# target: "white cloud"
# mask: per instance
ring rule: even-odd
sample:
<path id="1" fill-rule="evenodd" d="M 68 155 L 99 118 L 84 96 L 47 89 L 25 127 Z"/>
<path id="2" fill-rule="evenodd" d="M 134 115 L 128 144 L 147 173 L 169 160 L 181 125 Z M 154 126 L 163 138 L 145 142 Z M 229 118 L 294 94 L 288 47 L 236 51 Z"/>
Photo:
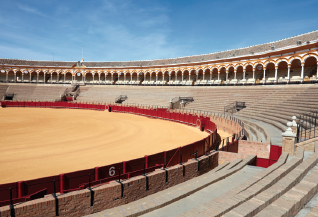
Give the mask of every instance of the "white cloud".
<path id="1" fill-rule="evenodd" d="M 22 10 L 26 12 L 41 16 L 46 18 L 50 18 L 51 17 L 44 14 L 41 12 L 40 12 L 36 9 L 26 5 L 18 4 L 17 3 L 17 7 Z"/>

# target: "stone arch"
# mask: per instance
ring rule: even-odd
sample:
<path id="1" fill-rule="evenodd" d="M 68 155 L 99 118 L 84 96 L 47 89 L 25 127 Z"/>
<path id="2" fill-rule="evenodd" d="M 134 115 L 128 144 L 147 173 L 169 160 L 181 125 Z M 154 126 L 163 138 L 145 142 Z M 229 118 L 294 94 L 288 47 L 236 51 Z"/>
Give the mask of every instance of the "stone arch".
<path id="1" fill-rule="evenodd" d="M 279 58 L 281 59 L 276 60 L 275 66 L 277 66 L 282 62 L 286 62 L 288 65 L 288 60 L 284 58 Z"/>
<path id="2" fill-rule="evenodd" d="M 265 64 L 263 65 L 266 69 L 268 65 L 272 63 L 272 65 L 273 63 L 275 67 L 275 62 L 270 60 L 263 63 Z"/>
<path id="3" fill-rule="evenodd" d="M 302 61 L 301 57 L 297 56 L 293 56 L 288 59 L 288 64 L 292 64 L 293 61 L 296 60 Z"/>
<path id="4" fill-rule="evenodd" d="M 102 71 L 99 73 L 100 77 L 100 82 L 101 84 L 105 84 L 106 80 L 105 81 L 106 75 L 104 71 Z"/>
<path id="5" fill-rule="evenodd" d="M 307 54 L 302 57 L 302 62 L 305 62 L 308 58 L 312 57 L 316 59 L 316 62 L 318 62 L 318 58 L 317 54 L 311 53 Z"/>

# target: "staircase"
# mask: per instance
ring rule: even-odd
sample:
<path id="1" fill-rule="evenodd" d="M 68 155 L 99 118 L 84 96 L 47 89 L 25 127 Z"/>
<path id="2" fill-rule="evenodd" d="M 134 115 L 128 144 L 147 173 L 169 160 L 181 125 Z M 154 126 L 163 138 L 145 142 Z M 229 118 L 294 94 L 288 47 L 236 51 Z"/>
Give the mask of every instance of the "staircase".
<path id="1" fill-rule="evenodd" d="M 238 111 L 243 110 L 241 109 L 246 108 L 245 103 L 246 102 L 235 102 L 233 103 L 232 103 L 224 107 L 224 114 L 233 115 L 233 113 L 236 113 Z"/>
<path id="2" fill-rule="evenodd" d="M 115 99 L 115 103 L 119 103 L 120 104 L 126 100 L 128 99 L 127 95 L 121 95 Z"/>

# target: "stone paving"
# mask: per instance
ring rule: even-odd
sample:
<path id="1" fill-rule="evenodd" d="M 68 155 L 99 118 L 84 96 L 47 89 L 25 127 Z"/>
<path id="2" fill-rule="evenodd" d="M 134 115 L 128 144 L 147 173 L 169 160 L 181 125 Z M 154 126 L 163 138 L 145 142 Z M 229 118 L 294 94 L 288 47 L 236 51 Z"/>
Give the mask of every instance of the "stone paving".
<path id="1" fill-rule="evenodd" d="M 213 170 L 207 173 L 175 186 L 141 199 L 128 204 L 99 212 L 93 214 L 87 215 L 87 217 L 114 216 L 138 216 L 154 210 L 165 206 L 179 200 L 204 188 L 212 184 L 220 181 L 242 169 L 256 156 L 252 156 L 244 160 L 236 160 L 232 162 L 225 166 L 221 165 Z"/>
<path id="2" fill-rule="evenodd" d="M 282 146 L 282 134 L 281 130 L 280 130 L 274 126 L 254 119 L 247 119 L 242 117 L 236 116 L 235 117 L 243 120 L 247 120 L 251 122 L 257 123 L 259 125 L 265 130 L 266 130 L 271 138 L 271 142 L 273 146 L 274 145 Z"/>

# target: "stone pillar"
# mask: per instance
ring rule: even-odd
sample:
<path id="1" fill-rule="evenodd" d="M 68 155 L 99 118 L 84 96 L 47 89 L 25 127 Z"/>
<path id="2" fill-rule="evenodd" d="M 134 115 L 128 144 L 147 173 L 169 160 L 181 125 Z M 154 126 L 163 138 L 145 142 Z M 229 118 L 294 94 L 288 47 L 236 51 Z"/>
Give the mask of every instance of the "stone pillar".
<path id="1" fill-rule="evenodd" d="M 17 82 L 16 79 L 16 72 L 14 72 L 14 82 L 16 83 Z"/>
<path id="2" fill-rule="evenodd" d="M 8 71 L 6 71 L 6 82 L 8 82 Z"/>
<path id="3" fill-rule="evenodd" d="M 295 132 L 294 134 L 291 128 L 293 125 L 292 121 L 287 123 L 288 129 L 287 128 L 286 132 L 282 133 L 282 152 L 286 152 L 289 153 L 290 156 L 294 156 L 295 152 L 296 134 Z"/>
<path id="4" fill-rule="evenodd" d="M 245 75 L 246 71 L 247 70 L 243 69 L 243 82 L 244 84 L 246 80 L 245 79 Z"/>
<path id="5" fill-rule="evenodd" d="M 191 77 L 191 72 L 189 72 L 189 82 Z"/>
<path id="6" fill-rule="evenodd" d="M 39 73 L 37 73 L 37 78 L 36 83 L 40 82 L 39 81 Z"/>
<path id="7" fill-rule="evenodd" d="M 237 71 L 235 69 L 234 71 L 234 79 L 236 82 L 236 75 Z"/>
<path id="8" fill-rule="evenodd" d="M 275 78 L 274 83 L 277 83 L 277 74 L 278 66 L 275 66 Z"/>
<path id="9" fill-rule="evenodd" d="M 111 74 L 111 84 L 113 84 L 113 74 Z"/>
<path id="10" fill-rule="evenodd" d="M 210 71 L 210 81 L 212 81 L 212 71 Z"/>
<path id="11" fill-rule="evenodd" d="M 220 72 L 218 72 L 218 83 L 220 79 Z"/>
<path id="12" fill-rule="evenodd" d="M 301 68 L 302 66 L 301 73 L 301 82 L 303 82 L 304 78 L 304 63 L 301 63 Z"/>
<path id="13" fill-rule="evenodd" d="M 157 84 L 158 78 L 158 74 L 156 74 L 156 86 Z"/>
<path id="14" fill-rule="evenodd" d="M 183 81 L 183 71 L 182 73 L 182 83 Z"/>
<path id="15" fill-rule="evenodd" d="M 226 70 L 226 85 L 228 82 L 228 70 Z"/>
<path id="16" fill-rule="evenodd" d="M 171 85 L 170 80 L 171 82 L 171 74 L 169 74 L 169 85 Z"/>
<path id="17" fill-rule="evenodd" d="M 57 73 L 57 83 L 59 83 L 59 73 Z"/>
<path id="18" fill-rule="evenodd" d="M 32 72 L 28 74 L 30 75 L 29 78 L 29 83 L 31 83 L 31 76 Z"/>
<path id="19" fill-rule="evenodd" d="M 205 72 L 203 72 L 203 80 L 205 80 Z"/>
<path id="20" fill-rule="evenodd" d="M 253 83 L 255 83 L 255 68 L 253 68 Z"/>
<path id="21" fill-rule="evenodd" d="M 94 83 L 94 74 L 92 74 L 93 80 L 93 85 Z"/>
<path id="22" fill-rule="evenodd" d="M 66 72 L 64 75 L 64 84 L 66 80 Z"/>
<path id="23" fill-rule="evenodd" d="M 23 84 L 24 80 L 24 72 L 22 72 L 22 77 L 21 81 Z"/>
<path id="24" fill-rule="evenodd" d="M 99 85 L 101 83 L 100 76 L 100 74 L 98 74 L 99 78 Z"/>
<path id="25" fill-rule="evenodd" d="M 287 83 L 289 83 L 290 79 L 290 71 L 291 65 L 288 65 L 288 70 L 287 79 Z"/>
<path id="26" fill-rule="evenodd" d="M 293 124 L 291 128 L 292 128 L 293 133 L 297 133 L 297 124 L 296 120 L 297 120 L 296 116 L 293 116 L 292 119 L 292 124 Z"/>
<path id="27" fill-rule="evenodd" d="M 263 84 L 267 83 L 265 81 L 266 77 L 265 79 L 266 73 L 266 68 L 264 67 L 263 81 Z"/>
<path id="28" fill-rule="evenodd" d="M 124 85 L 126 81 L 126 74 L 124 74 Z"/>
<path id="29" fill-rule="evenodd" d="M 50 82 L 52 85 L 52 72 L 50 75 Z"/>
<path id="30" fill-rule="evenodd" d="M 162 78 L 163 84 L 161 85 L 164 85 L 164 73 Z"/>
<path id="31" fill-rule="evenodd" d="M 175 71 L 175 83 L 177 80 L 177 73 Z"/>
<path id="32" fill-rule="evenodd" d="M 196 80 L 198 80 L 198 73 L 196 73 Z"/>
<path id="33" fill-rule="evenodd" d="M 44 75 L 43 74 L 44 77 L 43 83 L 46 83 L 46 73 L 45 72 L 43 73 Z"/>

